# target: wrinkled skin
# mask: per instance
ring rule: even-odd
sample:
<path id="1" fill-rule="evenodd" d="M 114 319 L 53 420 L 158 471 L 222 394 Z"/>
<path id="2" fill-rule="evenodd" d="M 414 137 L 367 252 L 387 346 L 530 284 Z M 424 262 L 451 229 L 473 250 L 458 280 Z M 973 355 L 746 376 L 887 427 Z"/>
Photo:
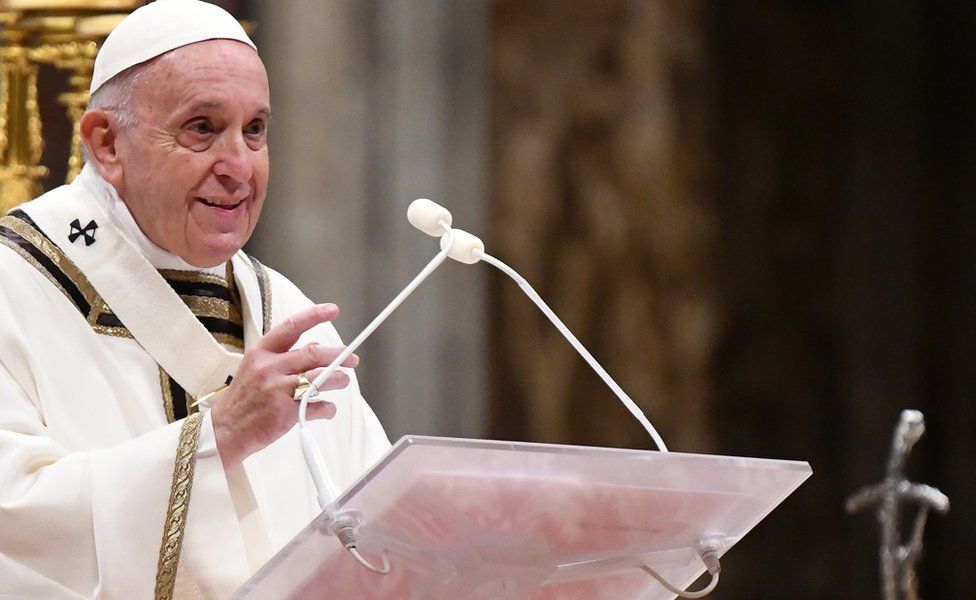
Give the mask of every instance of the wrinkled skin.
<path id="1" fill-rule="evenodd" d="M 268 80 L 264 65 L 252 47 L 231 40 L 209 40 L 174 49 L 150 62 L 132 90 L 130 106 L 131 122 L 123 126 L 111 107 L 86 111 L 80 129 L 94 167 L 119 193 L 141 230 L 153 243 L 197 267 L 212 267 L 228 261 L 245 243 L 254 231 L 265 199 L 269 169 L 267 133 L 271 113 Z M 211 414 L 218 447 L 224 466 L 228 469 L 285 434 L 297 421 L 297 406 L 292 397 L 300 373 L 313 380 L 343 349 L 313 345 L 291 349 L 303 332 L 338 315 L 335 305 L 314 306 L 285 320 L 245 352 L 241 365 L 230 386 L 214 398 Z M 323 402 L 310 405 L 307 418 L 332 418 L 336 410 L 333 404 Z M 349 376 L 337 371 L 322 388 L 336 389 L 348 386 Z M 359 359 L 353 354 L 343 365 L 354 368 Z"/>
<path id="2" fill-rule="evenodd" d="M 245 44 L 227 40 L 213 40 L 180 47 L 154 60 L 134 87 L 129 110 L 133 112 L 133 123 L 116 132 L 113 149 L 96 165 L 102 177 L 116 188 L 141 229 L 153 243 L 198 267 L 212 267 L 227 261 L 247 240 L 255 228 L 266 196 L 269 166 L 267 132 L 270 116 L 270 101 L 266 71 L 256 52 Z"/>

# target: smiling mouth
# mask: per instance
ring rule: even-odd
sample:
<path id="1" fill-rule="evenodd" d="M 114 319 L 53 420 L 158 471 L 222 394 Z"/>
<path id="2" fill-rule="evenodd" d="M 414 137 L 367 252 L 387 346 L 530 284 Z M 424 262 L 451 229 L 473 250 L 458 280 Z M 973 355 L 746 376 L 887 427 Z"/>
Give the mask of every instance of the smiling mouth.
<path id="1" fill-rule="evenodd" d="M 225 210 L 232 210 L 238 207 L 245 200 L 241 200 L 236 202 L 216 202 L 207 200 L 203 198 L 198 197 L 197 200 L 202 203 L 210 207 Z"/>

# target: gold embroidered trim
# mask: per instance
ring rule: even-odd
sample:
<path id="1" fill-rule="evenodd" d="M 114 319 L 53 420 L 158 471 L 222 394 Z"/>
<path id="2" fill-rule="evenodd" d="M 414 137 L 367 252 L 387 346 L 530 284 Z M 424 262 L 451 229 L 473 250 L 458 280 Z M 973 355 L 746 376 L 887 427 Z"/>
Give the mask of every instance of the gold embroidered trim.
<path id="1" fill-rule="evenodd" d="M 243 351 L 244 349 L 244 343 L 242 339 L 232 334 L 223 333 L 217 332 L 219 333 L 212 333 L 212 335 L 217 342 L 230 346 Z"/>
<path id="2" fill-rule="evenodd" d="M 242 325 L 243 321 L 240 309 L 231 302 L 221 299 L 212 297 L 180 295 L 180 297 L 184 302 L 196 316 L 213 317 L 230 321 L 238 325 Z"/>
<path id="3" fill-rule="evenodd" d="M 66 296 L 70 298 L 68 293 L 58 281 L 52 277 L 48 271 L 37 261 L 35 257 L 18 244 L 6 237 L 0 236 L 0 243 L 10 248 L 16 252 L 26 261 L 36 269 L 60 291 Z M 8 225 L 5 219 L 17 220 L 6 216 L 4 219 L 0 219 L 0 225 Z"/>
<path id="4" fill-rule="evenodd" d="M 52 243 L 39 232 L 24 221 L 15 217 L 8 216 L 0 219 L 0 224 L 19 235 L 42 252 L 72 281 L 89 304 L 93 307 L 99 304 L 103 304 L 99 296 L 85 276 L 80 270 L 56 245 Z M 67 292 L 32 256 L 28 261 L 37 268 L 67 297 L 71 300 Z"/>
<path id="5" fill-rule="evenodd" d="M 99 297 L 95 299 L 98 304 L 92 304 L 87 319 L 88 323 L 93 327 L 102 327 L 108 329 L 117 329 L 98 325 L 97 319 L 100 314 L 104 312 L 110 312 L 105 302 Z"/>
<path id="6" fill-rule="evenodd" d="M 111 314 L 110 310 L 81 271 L 63 253 L 57 246 L 50 243 L 38 231 L 22 220 L 11 216 L 0 218 L 0 226 L 4 226 L 18 234 L 47 256 L 71 281 L 89 304 L 90 308 L 88 314 L 83 316 L 96 333 L 117 337 L 132 338 L 131 333 L 124 327 L 113 327 L 100 324 L 96 321 L 101 314 Z M 11 248 L 36 269 L 70 301 L 75 302 L 69 293 L 33 255 L 18 244 L 5 237 L 0 237 L 0 243 Z"/>
<path id="7" fill-rule="evenodd" d="M 168 375 L 160 365 L 159 369 L 160 385 L 164 403 L 164 407 L 167 420 L 168 423 L 172 423 L 175 419 L 174 408 L 174 401 Z"/>
<path id="8" fill-rule="evenodd" d="M 180 295 L 195 316 L 212 317 L 225 319 L 238 325 L 242 325 L 242 320 L 239 308 L 222 300 L 211 298 L 184 296 Z M 98 333 L 115 337 L 130 338 L 134 337 L 125 326 L 114 327 L 93 322 L 102 314 L 113 314 L 110 308 L 103 304 L 101 310 L 93 313 L 95 317 L 88 319 L 93 329 Z M 210 332 L 215 340 L 221 343 L 243 350 L 245 345 L 243 339 L 235 335 L 221 332 Z"/>
<path id="9" fill-rule="evenodd" d="M 172 600 L 176 581 L 191 493 L 196 460 L 196 454 L 203 417 L 203 413 L 195 413 L 187 418 L 182 427 L 177 448 L 170 495 L 158 560 L 155 587 L 155 600 Z"/>
<path id="10" fill-rule="evenodd" d="M 95 332 L 103 335 L 122 338 L 134 339 L 130 331 L 124 327 L 113 327 L 96 324 L 92 326 L 92 327 Z"/>
<path id="11" fill-rule="evenodd" d="M 159 274 L 168 280 L 181 281 L 195 283 L 205 283 L 228 288 L 228 282 L 218 275 L 208 273 L 186 270 L 160 269 Z"/>

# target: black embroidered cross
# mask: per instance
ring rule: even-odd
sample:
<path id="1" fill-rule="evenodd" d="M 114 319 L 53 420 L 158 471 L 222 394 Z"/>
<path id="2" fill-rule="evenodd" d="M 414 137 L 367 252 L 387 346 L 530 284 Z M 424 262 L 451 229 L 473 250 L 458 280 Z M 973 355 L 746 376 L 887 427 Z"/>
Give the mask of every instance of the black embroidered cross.
<path id="1" fill-rule="evenodd" d="M 69 242 L 74 243 L 79 236 L 84 236 L 86 246 L 89 246 L 95 242 L 94 232 L 98 227 L 97 223 L 92 219 L 84 228 L 81 227 L 79 219 L 74 219 L 70 224 L 71 229 L 68 238 Z"/>

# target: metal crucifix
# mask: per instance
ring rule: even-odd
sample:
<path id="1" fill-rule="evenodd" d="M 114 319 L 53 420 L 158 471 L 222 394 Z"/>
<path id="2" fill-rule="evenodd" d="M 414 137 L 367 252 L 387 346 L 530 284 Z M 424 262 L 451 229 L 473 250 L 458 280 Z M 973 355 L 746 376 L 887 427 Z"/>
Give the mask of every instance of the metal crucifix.
<path id="1" fill-rule="evenodd" d="M 895 430 L 885 479 L 880 483 L 861 489 L 846 500 L 845 507 L 848 513 L 854 513 L 868 506 L 876 505 L 876 515 L 881 526 L 880 572 L 884 600 L 918 600 L 917 578 L 915 568 L 921 554 L 923 533 L 930 508 L 944 514 L 949 508 L 949 498 L 935 487 L 909 481 L 903 473 L 904 463 L 913 446 L 923 436 L 925 429 L 923 413 L 915 410 L 903 410 Z M 902 545 L 899 527 L 901 506 L 907 503 L 919 505 L 909 541 Z"/>

